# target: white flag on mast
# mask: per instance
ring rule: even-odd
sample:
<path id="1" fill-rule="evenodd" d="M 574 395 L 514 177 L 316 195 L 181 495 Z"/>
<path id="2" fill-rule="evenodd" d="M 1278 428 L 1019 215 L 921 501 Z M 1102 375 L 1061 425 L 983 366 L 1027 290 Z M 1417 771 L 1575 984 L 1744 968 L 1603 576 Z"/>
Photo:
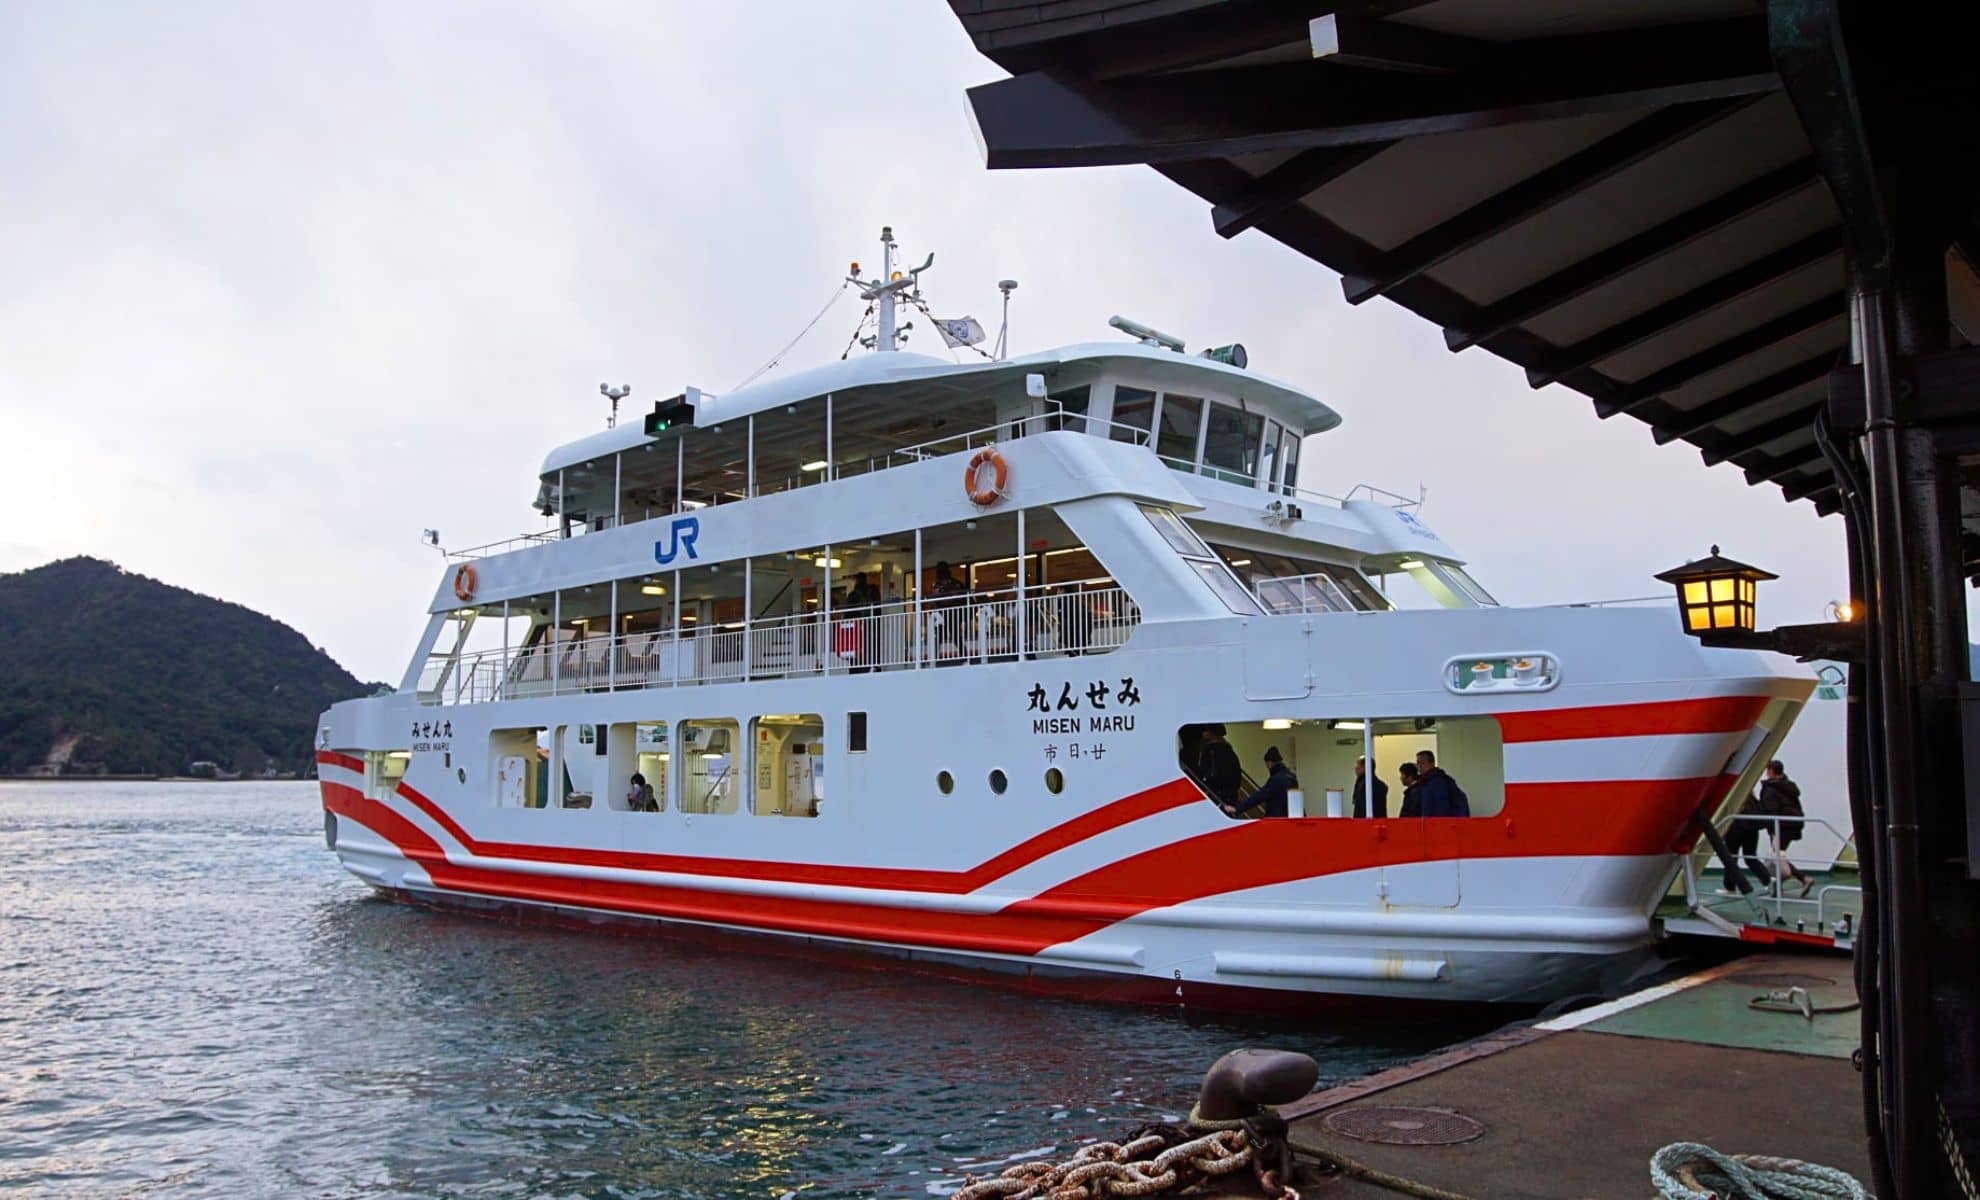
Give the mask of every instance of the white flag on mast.
<path id="1" fill-rule="evenodd" d="M 967 317 L 952 319 L 935 319 L 934 324 L 948 347 L 979 344 L 987 338 L 984 329 L 974 317 Z"/>

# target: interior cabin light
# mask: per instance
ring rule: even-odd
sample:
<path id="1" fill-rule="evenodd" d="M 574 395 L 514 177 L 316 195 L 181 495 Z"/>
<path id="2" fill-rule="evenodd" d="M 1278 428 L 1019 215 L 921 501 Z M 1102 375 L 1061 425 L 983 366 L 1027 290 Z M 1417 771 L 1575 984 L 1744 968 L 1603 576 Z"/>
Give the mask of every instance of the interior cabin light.
<path id="1" fill-rule="evenodd" d="M 666 593 L 666 589 L 663 585 L 655 584 L 646 584 L 641 587 L 641 593 L 646 595 L 655 596 L 664 596 Z"/>
<path id="2" fill-rule="evenodd" d="M 824 470 L 829 465 L 827 461 L 823 460 L 813 460 L 800 465 L 800 470 L 806 472 L 815 472 Z"/>
<path id="3" fill-rule="evenodd" d="M 820 557 L 813 560 L 813 566 L 823 568 L 839 569 L 843 562 L 837 558 L 832 558 Z"/>
<path id="4" fill-rule="evenodd" d="M 1406 570 L 1413 570 L 1425 568 L 1425 563 L 1421 560 L 1414 559 L 1404 561 L 1399 564 L 1399 569 Z"/>
<path id="5" fill-rule="evenodd" d="M 1333 722 L 1333 728 L 1339 730 L 1359 731 L 1366 728 L 1366 722 L 1358 720 L 1342 720 Z"/>
<path id="6" fill-rule="evenodd" d="M 1261 729 L 1268 731 L 1279 731 L 1288 730 L 1293 727 L 1293 720 L 1281 718 L 1271 718 L 1261 721 Z"/>
<path id="7" fill-rule="evenodd" d="M 1232 560 L 1230 564 L 1233 567 L 1242 567 L 1252 565 L 1253 560 L 1249 558 Z"/>

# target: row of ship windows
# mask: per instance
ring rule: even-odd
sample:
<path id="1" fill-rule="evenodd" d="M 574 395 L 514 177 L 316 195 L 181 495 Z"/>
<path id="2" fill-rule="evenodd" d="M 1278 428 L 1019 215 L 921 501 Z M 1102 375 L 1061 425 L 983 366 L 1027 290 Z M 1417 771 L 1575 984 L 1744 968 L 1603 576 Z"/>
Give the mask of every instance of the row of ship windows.
<path id="1" fill-rule="evenodd" d="M 825 721 L 817 714 L 764 715 L 743 723 L 730 718 L 684 720 L 672 726 L 663 721 L 498 729 L 490 734 L 494 806 L 501 808 L 543 809 L 607 809 L 632 812 L 722 815 L 745 811 L 762 816 L 817 818 L 826 801 Z M 864 754 L 867 748 L 867 713 L 849 711 L 845 724 L 847 754 Z M 990 794 L 1002 796 L 1010 789 L 1009 775 L 999 767 L 985 778 Z M 1042 775 L 1047 792 L 1063 794 L 1066 777 L 1054 766 Z M 952 772 L 942 769 L 935 778 L 938 792 L 953 796 L 958 784 Z M 466 766 L 458 768 L 460 782 L 467 783 Z"/>

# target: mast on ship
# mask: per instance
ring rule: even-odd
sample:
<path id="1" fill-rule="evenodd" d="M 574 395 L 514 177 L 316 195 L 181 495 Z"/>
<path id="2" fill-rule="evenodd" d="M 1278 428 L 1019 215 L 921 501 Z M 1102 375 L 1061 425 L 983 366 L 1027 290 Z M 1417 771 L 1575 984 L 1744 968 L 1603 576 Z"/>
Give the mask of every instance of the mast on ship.
<path id="1" fill-rule="evenodd" d="M 895 269 L 896 243 L 890 226 L 884 226 L 880 235 L 882 246 L 882 269 L 877 279 L 868 280 L 859 278 L 860 264 L 854 261 L 847 280 L 859 287 L 861 298 L 875 305 L 877 320 L 877 331 L 871 347 L 878 352 L 898 351 L 901 332 L 896 323 L 897 297 L 916 288 L 920 274 L 931 266 L 934 258 L 932 252 L 921 266 L 904 273 Z"/>

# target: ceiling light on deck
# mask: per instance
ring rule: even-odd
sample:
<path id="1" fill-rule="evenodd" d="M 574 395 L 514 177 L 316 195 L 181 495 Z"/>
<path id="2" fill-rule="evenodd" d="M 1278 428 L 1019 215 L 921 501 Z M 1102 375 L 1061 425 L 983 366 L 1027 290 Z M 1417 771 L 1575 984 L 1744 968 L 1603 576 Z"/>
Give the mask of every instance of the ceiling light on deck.
<path id="1" fill-rule="evenodd" d="M 1419 559 L 1404 560 L 1399 565 L 1399 569 L 1406 570 L 1424 569 L 1425 563 Z"/>
<path id="2" fill-rule="evenodd" d="M 1293 727 L 1293 721 L 1285 718 L 1272 718 L 1261 721 L 1261 729 L 1268 731 L 1279 731 L 1288 730 Z"/>
<path id="3" fill-rule="evenodd" d="M 840 559 L 835 557 L 831 558 L 821 556 L 813 560 L 813 565 L 817 567 L 824 568 L 837 569 L 841 567 L 842 563 Z"/>
<path id="4" fill-rule="evenodd" d="M 1240 567 L 1252 565 L 1253 560 L 1249 558 L 1233 560 L 1228 564 L 1234 567 Z"/>
<path id="5" fill-rule="evenodd" d="M 666 593 L 666 589 L 663 585 L 650 583 L 642 586 L 640 590 L 642 594 L 653 596 L 664 596 Z"/>
<path id="6" fill-rule="evenodd" d="M 799 469 L 804 472 L 815 472 L 825 470 L 829 465 L 827 461 L 823 460 L 814 460 L 812 461 L 800 464 Z"/>
<path id="7" fill-rule="evenodd" d="M 1337 730 L 1358 731 L 1366 729 L 1366 722 L 1358 720 L 1340 720 L 1332 723 L 1332 727 Z"/>

